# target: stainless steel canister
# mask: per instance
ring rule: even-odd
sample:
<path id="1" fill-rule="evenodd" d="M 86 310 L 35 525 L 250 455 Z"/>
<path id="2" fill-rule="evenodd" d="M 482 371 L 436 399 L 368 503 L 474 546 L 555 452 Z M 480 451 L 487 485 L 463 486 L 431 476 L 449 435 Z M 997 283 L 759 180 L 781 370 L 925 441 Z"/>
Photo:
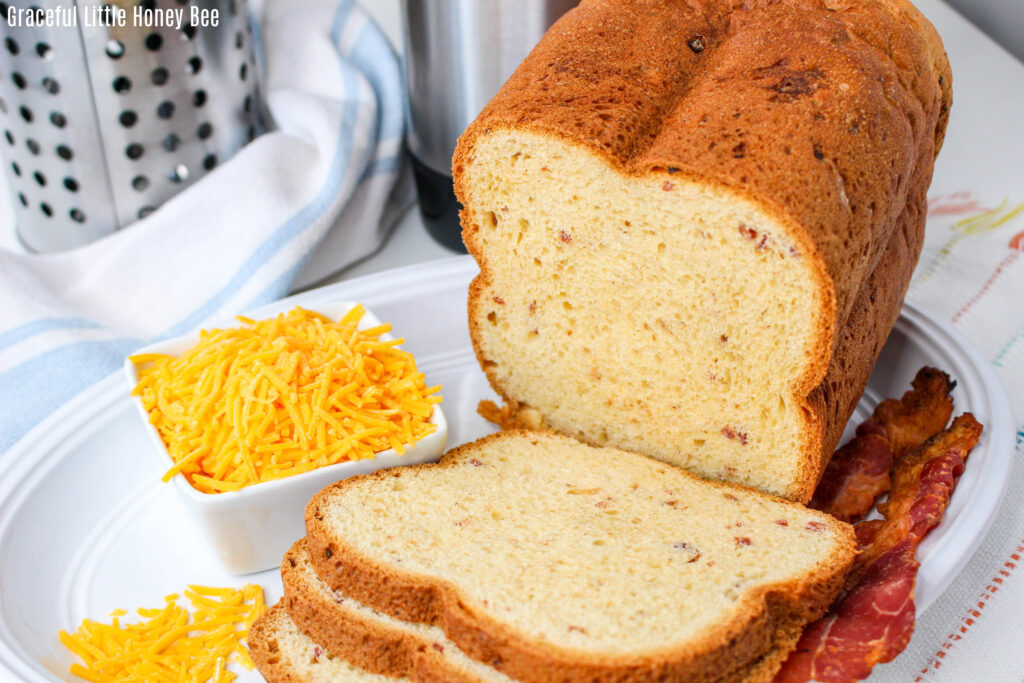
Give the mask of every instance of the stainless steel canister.
<path id="1" fill-rule="evenodd" d="M 27 2 L 0 2 L 0 144 L 16 213 L 18 235 L 28 250 L 55 251 L 76 247 L 127 226 L 206 174 L 259 132 L 258 96 L 251 29 L 245 0 L 40 0 L 29 8 Z M 124 12 L 120 24 L 114 14 Z"/>
<path id="2" fill-rule="evenodd" d="M 458 137 L 556 20 L 579 0 L 402 0 L 404 19 L 404 68 L 407 87 L 408 145 L 416 175 L 421 210 L 428 229 L 438 241 L 453 249 L 463 250 L 458 219 L 458 207 L 452 189 L 451 160 Z"/>

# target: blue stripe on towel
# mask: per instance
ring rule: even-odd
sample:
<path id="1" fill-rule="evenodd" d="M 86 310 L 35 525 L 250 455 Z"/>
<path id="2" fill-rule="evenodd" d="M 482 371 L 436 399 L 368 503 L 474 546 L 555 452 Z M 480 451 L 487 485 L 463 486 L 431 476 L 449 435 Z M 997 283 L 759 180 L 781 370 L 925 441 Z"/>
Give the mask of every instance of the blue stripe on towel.
<path id="1" fill-rule="evenodd" d="M 59 347 L 43 353 L 0 374 L 0 405 L 5 406 L 4 427 L 0 432 L 0 452 L 4 452 L 26 432 L 67 400 L 110 374 L 112 369 L 122 364 L 126 355 L 141 345 L 140 340 L 122 338 L 105 341 L 82 341 Z"/>
<path id="2" fill-rule="evenodd" d="M 318 194 L 306 205 L 279 227 L 255 250 L 227 284 L 190 314 L 158 335 L 156 339 L 165 339 L 183 334 L 196 327 L 213 315 L 233 296 L 286 244 L 313 224 L 333 201 L 341 187 L 348 168 L 347 154 L 350 149 L 350 140 L 345 139 L 343 127 L 348 118 L 343 116 L 337 143 L 327 178 Z M 350 18 L 355 5 L 353 0 L 344 0 L 337 9 L 332 27 L 331 36 L 339 35 Z M 357 107 L 358 103 L 354 90 L 348 90 L 349 81 L 346 81 L 346 114 L 350 107 Z M 346 65 L 342 64 L 343 72 L 348 72 Z M 285 291 L 279 291 L 275 296 L 280 296 Z"/>
<path id="3" fill-rule="evenodd" d="M 390 43 L 376 25 L 368 21 L 358 36 L 348 57 L 349 61 L 361 72 L 375 92 L 378 102 L 375 135 L 380 140 L 400 139 L 404 130 L 403 84 L 400 71 L 396 69 L 397 57 Z M 369 159 L 361 166 L 365 167 L 369 163 Z"/>
<path id="4" fill-rule="evenodd" d="M 375 160 L 371 164 L 367 169 L 364 175 L 365 179 L 378 175 L 396 172 L 400 167 L 403 159 L 403 154 L 399 153 L 391 156 Z"/>
<path id="5" fill-rule="evenodd" d="M 295 262 L 266 286 L 244 306 L 244 311 L 266 302 L 272 301 L 284 295 L 318 245 L 314 244 Z M 340 159 L 348 160 L 351 153 L 352 141 L 359 102 L 350 98 L 345 104 L 342 117 L 343 124 L 348 126 L 348 135 L 339 135 L 339 147 L 344 147 L 336 152 L 335 161 L 338 167 L 332 167 L 329 176 L 333 178 L 336 174 L 339 188 L 353 169 L 350 165 L 337 163 Z M 352 92 L 358 87 L 358 79 L 355 72 L 349 66 L 341 64 L 347 91 Z M 323 196 L 324 203 L 331 202 L 338 188 L 335 188 L 334 192 Z"/>
<path id="6" fill-rule="evenodd" d="M 0 351 L 42 333 L 60 329 L 85 329 L 100 328 L 98 324 L 85 318 L 73 317 L 63 317 L 59 318 L 49 318 L 37 320 L 23 324 L 8 330 L 0 335 Z"/>
<path id="7" fill-rule="evenodd" d="M 358 87 L 357 74 L 346 61 L 350 61 L 373 87 L 378 99 L 376 133 L 378 145 L 368 147 L 359 168 L 362 181 L 385 172 L 394 172 L 400 167 L 401 155 L 394 155 L 370 163 L 373 154 L 383 144 L 400 139 L 404 128 L 404 118 L 401 100 L 400 74 L 395 68 L 397 58 L 390 44 L 376 25 L 368 21 L 360 32 L 350 53 L 344 56 L 339 49 L 340 66 L 346 82 L 346 91 L 352 92 Z M 313 245 L 298 261 L 288 268 L 247 304 L 243 309 L 248 309 L 283 296 L 319 245 Z M 330 34 L 335 46 L 339 45 L 345 24 L 336 21 Z M 349 101 L 344 116 L 355 115 L 356 111 L 349 112 Z M 387 111 L 388 115 L 382 120 L 381 111 Z M 391 66 L 390 75 L 383 70 Z M 384 129 L 390 131 L 393 135 L 386 135 Z"/>

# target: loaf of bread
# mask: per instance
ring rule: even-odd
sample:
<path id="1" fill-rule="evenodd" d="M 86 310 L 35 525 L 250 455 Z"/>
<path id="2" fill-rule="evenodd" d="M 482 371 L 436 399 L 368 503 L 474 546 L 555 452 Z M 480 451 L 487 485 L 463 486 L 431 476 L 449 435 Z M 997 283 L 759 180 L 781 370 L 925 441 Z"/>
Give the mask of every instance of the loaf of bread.
<path id="1" fill-rule="evenodd" d="M 456 192 L 462 204 L 463 239 L 482 270 L 470 288 L 469 323 L 476 354 L 491 384 L 513 409 L 512 422 L 548 426 L 586 441 L 650 455 L 706 477 L 737 482 L 794 500 L 808 500 L 894 324 L 922 243 L 927 190 L 951 105 L 951 73 L 940 40 L 931 25 L 905 0 L 585 0 L 556 24 L 462 136 L 453 161 Z"/>
<path id="2" fill-rule="evenodd" d="M 826 515 L 743 487 L 706 481 L 652 459 L 618 450 L 592 447 L 553 433 L 514 431 L 494 435 L 450 451 L 439 464 L 389 470 L 337 482 L 313 498 L 306 511 L 306 546 L 313 568 L 328 589 L 396 620 L 439 627 L 465 654 L 519 681 L 768 680 L 807 622 L 825 612 L 838 590 L 856 551 L 851 527 Z M 288 602 L 312 636 L 328 637 L 316 624 L 338 636 L 328 647 L 345 650 L 344 624 L 367 633 L 376 632 L 352 616 L 353 604 L 335 609 L 296 590 L 293 579 Z"/>

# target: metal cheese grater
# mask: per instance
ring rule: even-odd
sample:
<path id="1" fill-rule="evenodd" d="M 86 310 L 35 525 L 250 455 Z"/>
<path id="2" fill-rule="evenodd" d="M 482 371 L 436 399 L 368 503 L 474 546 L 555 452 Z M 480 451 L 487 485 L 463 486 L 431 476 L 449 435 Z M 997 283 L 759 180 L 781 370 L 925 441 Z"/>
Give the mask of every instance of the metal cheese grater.
<path id="1" fill-rule="evenodd" d="M 258 93 L 251 29 L 245 0 L 38 0 L 31 11 L 77 13 L 77 26 L 12 26 L 7 19 L 11 4 L 18 9 L 29 3 L 0 3 L 0 125 L 4 139 L 0 141 L 16 214 L 18 235 L 26 248 L 44 253 L 76 247 L 116 231 L 145 216 L 225 160 L 259 132 Z M 184 9 L 182 27 L 158 25 L 148 27 L 134 22 L 136 5 L 141 12 Z M 128 12 L 125 26 L 86 25 L 87 13 L 94 19 L 106 4 Z M 218 12 L 218 26 L 196 26 L 190 22 L 191 5 Z"/>

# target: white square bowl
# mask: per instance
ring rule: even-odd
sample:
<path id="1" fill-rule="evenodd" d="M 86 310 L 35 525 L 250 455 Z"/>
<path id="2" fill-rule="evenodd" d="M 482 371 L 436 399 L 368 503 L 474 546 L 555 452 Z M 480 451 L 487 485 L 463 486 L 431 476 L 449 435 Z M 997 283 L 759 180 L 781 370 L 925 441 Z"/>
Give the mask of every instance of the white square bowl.
<path id="1" fill-rule="evenodd" d="M 345 478 L 386 468 L 436 461 L 444 450 L 448 429 L 447 421 L 439 405 L 435 405 L 430 422 L 438 426 L 436 430 L 407 448 L 402 456 L 392 449 L 377 453 L 374 458 L 342 462 L 281 479 L 250 485 L 239 490 L 219 493 L 203 493 L 194 488 L 180 472 L 168 484 L 174 487 L 182 504 L 204 542 L 217 557 L 226 571 L 236 574 L 244 574 L 278 567 L 287 548 L 305 534 L 304 513 L 308 501 L 325 486 Z M 154 353 L 178 356 L 199 343 L 199 331 L 146 346 L 132 355 Z M 132 397 L 163 470 L 169 470 L 175 464 L 139 397 Z M 357 304 L 349 300 L 320 304 L 311 310 L 337 321 Z M 293 309 L 294 304 L 285 299 L 245 314 L 256 321 Z M 123 366 L 132 390 L 138 382 L 138 370 L 127 357 Z M 359 329 L 367 329 L 381 324 L 380 320 L 367 309 L 358 325 Z M 241 325 L 233 318 L 222 323 L 215 322 L 204 329 L 231 327 Z M 381 334 L 382 341 L 394 339 L 391 334 Z"/>

